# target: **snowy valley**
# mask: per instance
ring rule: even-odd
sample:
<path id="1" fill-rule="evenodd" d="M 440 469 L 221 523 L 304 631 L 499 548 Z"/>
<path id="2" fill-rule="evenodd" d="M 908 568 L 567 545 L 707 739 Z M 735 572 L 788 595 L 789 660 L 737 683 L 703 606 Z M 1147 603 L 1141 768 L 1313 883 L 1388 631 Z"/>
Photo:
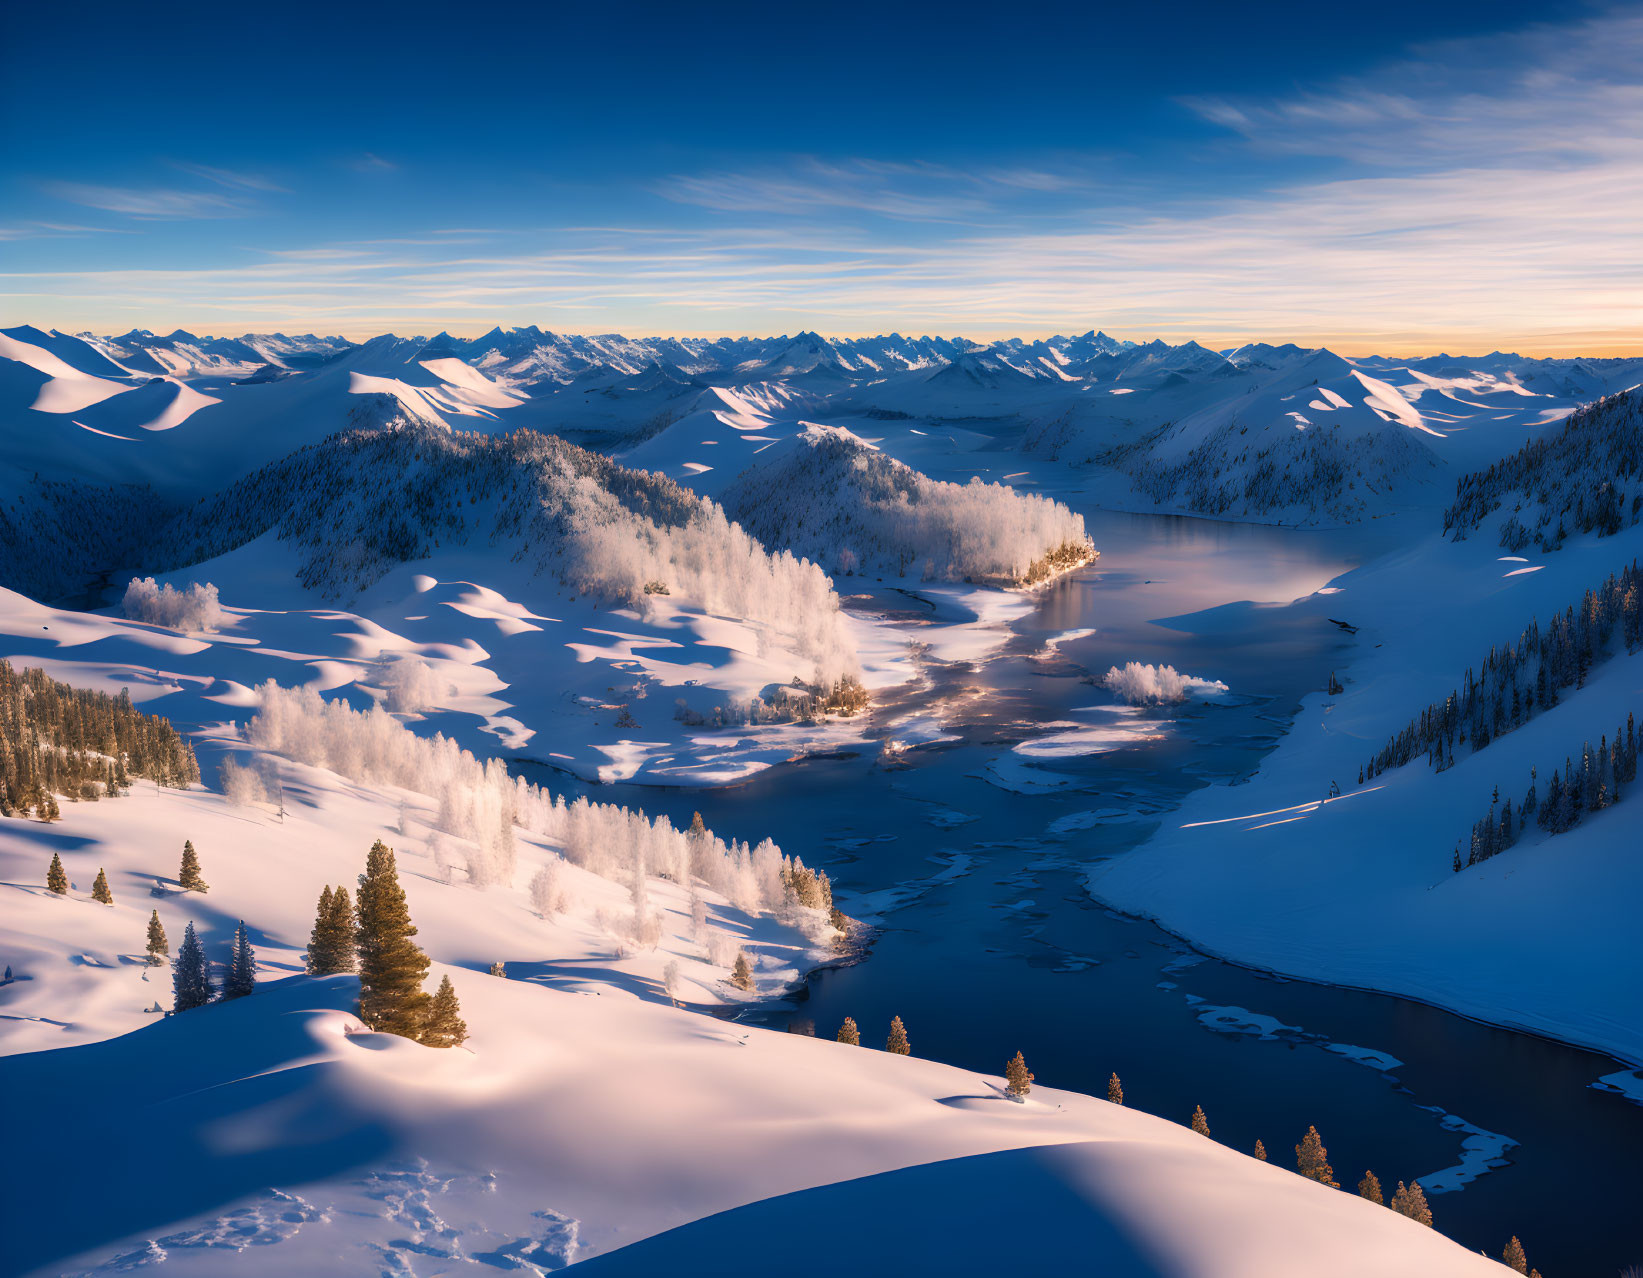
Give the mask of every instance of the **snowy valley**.
<path id="1" fill-rule="evenodd" d="M 1643 715 L 1642 358 L 1344 358 L 1325 349 L 1128 342 L 1103 334 L 983 343 L 940 337 L 648 339 L 495 329 L 479 338 L 67 334 L 20 325 L 0 332 L 0 879 L 0 1087 L 18 1103 L 1 1197 L 20 1221 L 2 1268 L 17 1275 L 543 1272 L 761 1274 L 835 1272 L 838 1256 L 800 1239 L 826 1218 L 878 1267 L 1063 1272 L 1098 1249 L 1106 1275 L 1489 1274 L 1516 1233 L 1550 1278 L 1616 1259 L 1643 1133 L 1643 963 L 1635 718 Z M 387 1032 L 362 1010 L 355 964 L 315 964 L 334 890 L 355 892 L 378 841 L 392 852 L 429 994 L 448 980 L 465 1030 L 454 1047 Z M 1469 1090 L 1417 1052 L 1476 1030 L 1498 1054 L 1556 1052 L 1566 1131 Z M 254 992 L 182 1011 L 172 977 L 188 934 L 223 984 L 241 931 L 255 958 Z M 1603 1229 L 1576 1238 L 1563 1163 L 1597 1129 Z M 906 1230 L 956 1201 L 991 1201 L 1011 1229 Z"/>

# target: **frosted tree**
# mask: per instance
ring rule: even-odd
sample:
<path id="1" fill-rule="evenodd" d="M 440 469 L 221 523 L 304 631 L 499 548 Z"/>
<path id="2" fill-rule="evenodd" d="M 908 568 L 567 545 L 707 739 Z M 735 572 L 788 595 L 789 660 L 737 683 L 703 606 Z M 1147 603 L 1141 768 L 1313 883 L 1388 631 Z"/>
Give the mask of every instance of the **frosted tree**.
<path id="1" fill-rule="evenodd" d="M 1364 1177 L 1360 1181 L 1358 1187 L 1359 1196 L 1378 1205 L 1384 1205 L 1384 1199 L 1381 1184 L 1371 1169 L 1366 1171 Z"/>
<path id="2" fill-rule="evenodd" d="M 241 919 L 235 933 L 229 970 L 221 995 L 225 1000 L 243 997 L 254 992 L 256 980 L 256 959 L 245 922 Z"/>
<path id="3" fill-rule="evenodd" d="M 69 889 L 69 882 L 58 853 L 54 852 L 48 871 L 46 888 L 53 893 L 60 895 L 66 895 Z"/>
<path id="4" fill-rule="evenodd" d="M 92 889 L 92 897 L 94 901 L 109 905 L 115 904 L 112 895 L 104 869 L 100 867 Z"/>
<path id="5" fill-rule="evenodd" d="M 420 987 L 429 970 L 429 960 L 412 939 L 417 935 L 398 876 L 393 850 L 377 840 L 369 852 L 365 872 L 359 876 L 356 939 L 361 988 L 358 1012 L 361 1020 L 374 1031 L 416 1039 L 426 1014 L 429 997 Z"/>
<path id="6" fill-rule="evenodd" d="M 1315 1127 L 1310 1126 L 1301 1143 L 1295 1147 L 1298 1173 L 1333 1188 L 1340 1188 L 1333 1179 L 1332 1169 L 1327 1160 L 1327 1152 Z"/>
<path id="7" fill-rule="evenodd" d="M 1124 1102 L 1124 1093 L 1119 1076 L 1115 1072 L 1110 1075 L 1107 1087 L 1107 1098 L 1110 1103 L 1122 1106 Z"/>
<path id="8" fill-rule="evenodd" d="M 1019 1102 L 1024 1101 L 1029 1094 L 1035 1075 L 1028 1069 L 1022 1052 L 1018 1052 L 1007 1064 L 1005 1074 L 1007 1084 L 1006 1093 L 1010 1098 Z"/>
<path id="9" fill-rule="evenodd" d="M 169 954 L 169 946 L 166 933 L 155 908 L 152 912 L 147 928 L 146 950 L 150 966 L 160 966 Z"/>
<path id="10" fill-rule="evenodd" d="M 743 991 L 751 992 L 754 987 L 753 973 L 745 952 L 738 951 L 731 975 L 731 983 Z"/>
<path id="11" fill-rule="evenodd" d="M 678 962 L 671 959 L 664 967 L 662 973 L 662 985 L 670 1003 L 677 1004 L 678 1000 L 680 980 L 680 972 Z"/>
<path id="12" fill-rule="evenodd" d="M 197 854 L 191 841 L 185 841 L 178 878 L 179 883 L 182 888 L 189 891 L 208 892 L 208 886 L 203 878 Z"/>
<path id="13" fill-rule="evenodd" d="M 910 1055 L 910 1045 L 907 1033 L 901 1018 L 897 1015 L 892 1020 L 886 1044 L 886 1051 L 893 1054 Z"/>
<path id="14" fill-rule="evenodd" d="M 459 1002 L 448 974 L 443 976 L 441 982 L 429 1004 L 418 1040 L 425 1045 L 437 1048 L 448 1048 L 461 1045 L 468 1037 L 467 1025 L 460 1015 Z"/>
<path id="15" fill-rule="evenodd" d="M 560 857 L 553 856 L 535 872 L 530 882 L 529 889 L 533 909 L 545 920 L 563 909 L 562 892 L 559 887 L 559 870 L 563 863 Z"/>
<path id="16" fill-rule="evenodd" d="M 1211 1132 L 1201 1105 L 1196 1107 L 1190 1121 L 1190 1126 L 1193 1131 L 1202 1136 L 1209 1137 Z"/>
<path id="17" fill-rule="evenodd" d="M 214 993 L 203 946 L 196 935 L 193 923 L 189 921 L 177 955 L 173 962 L 174 1011 L 180 1013 L 203 1006 L 211 1002 Z"/>
<path id="18" fill-rule="evenodd" d="M 857 1024 L 852 1017 L 846 1016 L 837 1034 L 837 1042 L 848 1045 L 859 1046 L 860 1042 L 860 1036 Z"/>

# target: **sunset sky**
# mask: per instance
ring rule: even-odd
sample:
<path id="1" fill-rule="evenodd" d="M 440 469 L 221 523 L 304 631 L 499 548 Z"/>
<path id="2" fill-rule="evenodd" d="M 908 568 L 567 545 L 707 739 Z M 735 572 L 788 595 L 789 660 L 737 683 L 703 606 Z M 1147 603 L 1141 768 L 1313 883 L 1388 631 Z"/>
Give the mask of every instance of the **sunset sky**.
<path id="1" fill-rule="evenodd" d="M 1348 354 L 1491 350 L 1594 354 L 1643 351 L 1643 8 L 1521 3 L 1397 3 L 1367 9 L 1310 4 L 1126 6 L 530 6 L 168 6 L 11 6 L 0 43 L 0 323 L 99 331 L 479 333 L 495 325 L 652 334 L 920 332 L 988 337 L 1088 330 L 1225 345 L 1257 337 L 1326 345 Z"/>

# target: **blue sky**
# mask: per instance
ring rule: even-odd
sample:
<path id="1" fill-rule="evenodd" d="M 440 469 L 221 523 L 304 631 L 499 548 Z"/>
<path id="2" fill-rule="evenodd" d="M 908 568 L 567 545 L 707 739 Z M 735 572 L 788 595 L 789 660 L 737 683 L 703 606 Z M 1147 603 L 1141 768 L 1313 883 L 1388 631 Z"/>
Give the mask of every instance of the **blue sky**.
<path id="1" fill-rule="evenodd" d="M 11 6 L 0 50 L 0 319 L 66 328 L 478 333 L 496 323 L 629 333 L 960 332 L 982 337 L 1102 327 L 1131 336 L 1324 340 L 1342 350 L 1643 350 L 1643 7 L 1494 4 L 1064 6 L 528 6 L 167 6 Z"/>

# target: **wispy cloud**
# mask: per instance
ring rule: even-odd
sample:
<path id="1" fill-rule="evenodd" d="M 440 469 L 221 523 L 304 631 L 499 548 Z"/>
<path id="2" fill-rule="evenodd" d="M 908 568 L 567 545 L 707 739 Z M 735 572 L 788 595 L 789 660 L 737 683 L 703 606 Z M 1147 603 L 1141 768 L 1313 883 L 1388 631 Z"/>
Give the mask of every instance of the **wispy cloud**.
<path id="1" fill-rule="evenodd" d="M 109 186 L 78 182 L 50 181 L 41 185 L 47 193 L 65 201 L 85 207 L 143 218 L 162 219 L 189 219 L 240 215 L 247 208 L 244 200 L 220 192 L 152 187 L 138 188 Z"/>
<path id="2" fill-rule="evenodd" d="M 272 193 L 289 193 L 287 188 L 259 174 L 241 172 L 203 164 L 175 161 L 172 166 L 181 171 L 230 190 L 258 191 Z"/>

